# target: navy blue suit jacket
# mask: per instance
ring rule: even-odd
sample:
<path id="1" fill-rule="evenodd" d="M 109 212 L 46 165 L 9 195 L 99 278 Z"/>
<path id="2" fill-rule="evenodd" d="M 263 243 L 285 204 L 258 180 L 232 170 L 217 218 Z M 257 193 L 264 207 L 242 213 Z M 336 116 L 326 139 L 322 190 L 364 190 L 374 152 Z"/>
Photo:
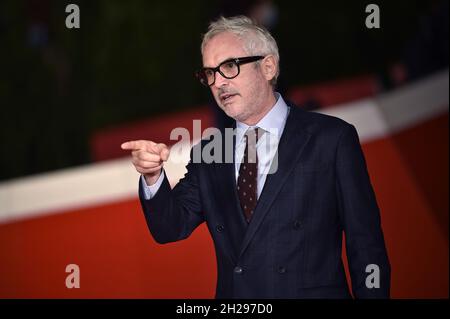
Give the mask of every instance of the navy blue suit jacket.
<path id="1" fill-rule="evenodd" d="M 172 190 L 166 177 L 153 199 L 145 200 L 140 183 L 140 200 L 150 232 L 158 243 L 167 243 L 187 238 L 197 226 L 206 221 L 215 246 L 218 270 L 216 298 L 351 298 L 341 257 L 343 232 L 344 232 L 353 294 L 356 298 L 388 298 L 390 289 L 390 268 L 381 227 L 379 211 L 356 130 L 352 125 L 334 117 L 305 111 L 292 106 L 278 148 L 278 169 L 275 174 L 268 175 L 250 224 L 246 222 L 238 200 L 234 163 L 193 163 L 192 158 L 187 167 L 187 173 Z M 380 288 L 367 288 L 366 279 L 371 273 L 366 272 L 366 267 L 372 264 L 378 265 Z M 204 140 L 193 148 L 203 148 L 209 141 Z"/>

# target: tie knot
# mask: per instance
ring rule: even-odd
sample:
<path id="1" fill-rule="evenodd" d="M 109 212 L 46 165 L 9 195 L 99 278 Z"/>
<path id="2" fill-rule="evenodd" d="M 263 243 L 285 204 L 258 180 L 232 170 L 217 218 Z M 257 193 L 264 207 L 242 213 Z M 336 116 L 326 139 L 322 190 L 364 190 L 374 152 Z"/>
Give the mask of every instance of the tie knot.
<path id="1" fill-rule="evenodd" d="M 247 139 L 248 143 L 255 144 L 257 143 L 260 138 L 261 138 L 265 131 L 262 129 L 258 127 L 253 127 L 255 128 L 250 128 L 246 131 L 245 135 Z"/>

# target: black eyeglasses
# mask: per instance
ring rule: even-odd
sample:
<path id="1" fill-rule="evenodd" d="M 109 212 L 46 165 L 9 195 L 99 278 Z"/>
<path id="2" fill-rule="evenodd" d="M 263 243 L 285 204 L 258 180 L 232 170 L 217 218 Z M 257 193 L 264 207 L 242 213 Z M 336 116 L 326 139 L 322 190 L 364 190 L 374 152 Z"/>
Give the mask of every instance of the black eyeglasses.
<path id="1" fill-rule="evenodd" d="M 212 86 L 215 82 L 215 75 L 218 71 L 223 77 L 228 79 L 232 79 L 238 76 L 240 72 L 240 65 L 246 64 L 260 60 L 264 58 L 264 56 L 250 56 L 248 57 L 232 58 L 220 63 L 218 67 L 214 68 L 203 68 L 196 72 L 195 75 L 202 84 L 206 86 Z"/>

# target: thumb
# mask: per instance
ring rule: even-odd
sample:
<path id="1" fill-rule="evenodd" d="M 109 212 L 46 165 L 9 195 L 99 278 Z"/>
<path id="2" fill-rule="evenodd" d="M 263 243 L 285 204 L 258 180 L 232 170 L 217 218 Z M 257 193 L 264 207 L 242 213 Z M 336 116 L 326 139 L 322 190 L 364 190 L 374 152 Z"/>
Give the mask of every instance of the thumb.
<path id="1" fill-rule="evenodd" d="M 162 160 L 165 161 L 168 159 L 170 153 L 168 148 L 165 144 L 161 143 L 159 143 L 152 146 L 153 150 L 157 152 L 157 154 L 159 154 Z"/>
<path id="2" fill-rule="evenodd" d="M 164 147 L 161 152 L 160 154 L 161 158 L 163 161 L 167 161 L 169 157 L 170 153 L 169 149 L 166 147 Z"/>

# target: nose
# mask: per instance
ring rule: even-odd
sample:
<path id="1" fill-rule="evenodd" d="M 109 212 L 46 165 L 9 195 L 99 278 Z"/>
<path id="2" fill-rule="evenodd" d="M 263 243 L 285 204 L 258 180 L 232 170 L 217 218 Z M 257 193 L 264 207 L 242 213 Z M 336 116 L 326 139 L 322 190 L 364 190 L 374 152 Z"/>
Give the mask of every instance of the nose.
<path id="1" fill-rule="evenodd" d="M 215 75 L 215 81 L 213 85 L 217 88 L 219 88 L 227 84 L 229 80 L 224 77 L 218 72 L 216 72 Z"/>

